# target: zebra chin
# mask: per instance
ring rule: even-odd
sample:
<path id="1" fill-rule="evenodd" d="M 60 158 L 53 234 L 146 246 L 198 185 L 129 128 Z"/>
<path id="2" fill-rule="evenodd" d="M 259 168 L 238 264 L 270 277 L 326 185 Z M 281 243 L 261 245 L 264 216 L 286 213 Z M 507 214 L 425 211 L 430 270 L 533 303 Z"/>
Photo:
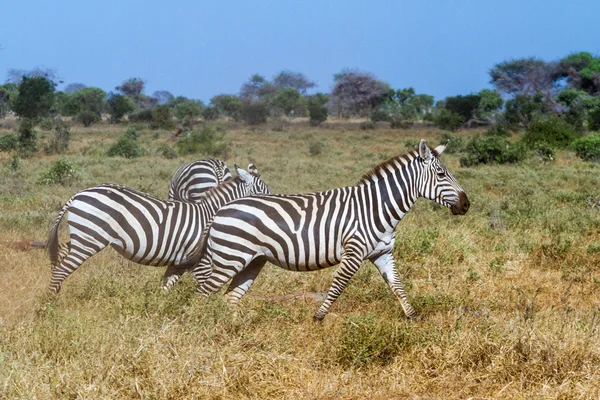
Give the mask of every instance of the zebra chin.
<path id="1" fill-rule="evenodd" d="M 450 209 L 453 215 L 464 215 L 468 211 L 470 207 L 470 203 L 465 193 L 461 191 L 459 194 L 458 199 L 450 205 Z"/>

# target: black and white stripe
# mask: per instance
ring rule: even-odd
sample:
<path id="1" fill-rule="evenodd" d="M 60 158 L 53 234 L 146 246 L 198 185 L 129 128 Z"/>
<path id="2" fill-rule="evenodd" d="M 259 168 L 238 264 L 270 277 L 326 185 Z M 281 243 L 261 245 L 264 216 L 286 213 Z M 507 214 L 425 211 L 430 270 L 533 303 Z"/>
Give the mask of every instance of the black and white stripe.
<path id="1" fill-rule="evenodd" d="M 194 256 L 197 252 L 201 232 L 207 223 L 221 206 L 241 197 L 259 193 L 271 193 L 270 189 L 260 178 L 257 173 L 250 173 L 236 167 L 238 178 L 220 185 L 206 192 L 201 201 L 194 203 L 175 201 L 166 201 L 151 195 L 126 187 L 114 185 L 101 185 L 83 190 L 74 195 L 62 208 L 55 220 L 49 236 L 48 245 L 52 267 L 52 276 L 49 290 L 55 293 L 59 291 L 63 281 L 86 260 L 109 245 L 126 258 L 143 265 L 168 266 L 163 279 L 163 287 L 167 288 L 177 281 L 187 268 L 197 264 L 198 257 Z M 70 241 L 67 246 L 68 253 L 60 260 L 61 247 L 58 242 L 58 227 L 66 211 L 70 212 L 68 222 L 70 234 Z"/>
<path id="2" fill-rule="evenodd" d="M 431 151 L 423 139 L 418 150 L 395 158 L 381 164 L 365 175 L 357 185 L 317 193 L 296 195 L 258 195 L 236 200 L 221 208 L 207 227 L 200 242 L 200 262 L 193 272 L 200 279 L 210 275 L 198 289 L 200 293 L 207 295 L 218 290 L 227 282 L 233 279 L 227 291 L 229 299 L 234 304 L 244 295 L 267 261 L 286 269 L 297 271 L 312 271 L 341 263 L 325 300 L 315 315 L 315 319 L 321 320 L 365 259 L 372 261 L 399 300 L 407 316 L 414 317 L 416 313 L 409 303 L 396 269 L 392 252 L 394 246 L 396 226 L 419 197 L 429 198 L 451 209 L 454 214 L 465 214 L 469 207 L 469 201 L 463 189 L 437 157 L 445 150 L 445 144 Z M 210 274 L 211 261 L 214 268 Z"/>
<path id="3" fill-rule="evenodd" d="M 175 200 L 191 202 L 199 199 L 205 191 L 222 183 L 232 179 L 231 173 L 227 165 L 220 159 L 209 158 L 182 165 L 175 173 L 171 181 L 168 197 L 169 200 Z"/>

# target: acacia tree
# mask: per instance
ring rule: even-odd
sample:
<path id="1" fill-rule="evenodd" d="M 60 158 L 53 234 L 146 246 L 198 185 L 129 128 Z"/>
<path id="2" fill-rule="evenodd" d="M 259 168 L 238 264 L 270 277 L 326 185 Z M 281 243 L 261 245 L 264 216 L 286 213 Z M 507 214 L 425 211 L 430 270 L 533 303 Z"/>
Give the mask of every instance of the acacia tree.
<path id="1" fill-rule="evenodd" d="M 64 90 L 65 93 L 74 93 L 87 87 L 87 85 L 80 83 L 69 83 Z"/>
<path id="2" fill-rule="evenodd" d="M 124 81 L 121 85 L 114 88 L 119 91 L 124 95 L 132 97 L 136 97 L 144 92 L 146 82 L 143 79 L 134 77 Z"/>
<path id="3" fill-rule="evenodd" d="M 169 92 L 170 91 L 162 90 L 158 90 L 160 91 L 155 91 L 152 96 L 153 98 L 157 99 L 157 104 L 160 105 L 166 104 L 174 100 L 175 99 L 174 95 Z"/>
<path id="4" fill-rule="evenodd" d="M 351 114 L 357 114 L 361 116 L 365 116 L 367 111 L 381 103 L 384 100 L 390 89 L 388 84 L 378 80 L 370 73 L 358 72 L 342 72 L 341 76 L 338 76 L 330 97 L 330 105 L 339 117 L 345 116 Z"/>
<path id="5" fill-rule="evenodd" d="M 294 89 L 303 95 L 310 89 L 316 86 L 315 82 L 309 80 L 304 74 L 297 72 L 293 72 L 289 70 L 283 70 L 273 78 L 273 83 L 277 88 L 282 89 L 289 88 Z"/>
<path id="6" fill-rule="evenodd" d="M 600 95 L 600 57 L 596 57 L 587 52 L 581 52 L 572 54 L 562 59 L 559 63 L 562 75 L 566 77 L 568 82 L 573 88 L 584 91 L 592 95 Z"/>

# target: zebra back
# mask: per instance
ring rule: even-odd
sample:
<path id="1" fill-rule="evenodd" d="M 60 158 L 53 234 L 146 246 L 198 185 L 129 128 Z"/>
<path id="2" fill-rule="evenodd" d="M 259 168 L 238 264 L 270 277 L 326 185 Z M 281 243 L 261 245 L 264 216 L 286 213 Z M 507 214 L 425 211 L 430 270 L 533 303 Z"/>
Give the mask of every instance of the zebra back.
<path id="1" fill-rule="evenodd" d="M 213 158 L 209 158 L 183 165 L 175 173 L 171 181 L 168 198 L 170 200 L 174 200 L 190 202 L 195 202 L 207 190 L 232 179 L 231 173 L 228 167 L 223 161 Z"/>

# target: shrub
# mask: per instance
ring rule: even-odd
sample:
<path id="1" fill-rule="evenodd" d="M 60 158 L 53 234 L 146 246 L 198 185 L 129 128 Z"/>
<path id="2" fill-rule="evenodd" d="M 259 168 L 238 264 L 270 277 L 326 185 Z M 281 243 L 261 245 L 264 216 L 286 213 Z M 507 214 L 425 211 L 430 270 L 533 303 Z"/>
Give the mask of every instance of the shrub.
<path id="1" fill-rule="evenodd" d="M 208 106 L 210 107 L 205 108 L 202 113 L 202 117 L 207 121 L 214 120 L 218 119 L 219 115 L 219 112 L 218 108 L 213 106 Z"/>
<path id="2" fill-rule="evenodd" d="M 173 112 L 175 116 L 183 125 L 187 127 L 192 128 L 196 122 L 196 121 L 202 114 L 204 110 L 204 104 L 200 101 L 183 98 L 178 97 L 178 98 L 174 100 L 172 104 L 174 105 Z"/>
<path id="3" fill-rule="evenodd" d="M 312 140 L 309 144 L 309 154 L 312 156 L 317 156 L 321 154 L 322 154 L 325 144 L 326 143 L 322 140 Z"/>
<path id="4" fill-rule="evenodd" d="M 177 158 L 177 151 L 173 148 L 170 146 L 166 144 L 161 144 L 157 149 L 157 154 L 158 154 L 164 158 L 169 159 L 173 159 Z"/>
<path id="5" fill-rule="evenodd" d="M 370 117 L 371 121 L 375 123 L 378 122 L 392 122 L 392 119 L 389 112 L 385 110 L 380 109 L 373 111 L 373 112 Z"/>
<path id="6" fill-rule="evenodd" d="M 525 148 L 521 143 L 511 144 L 507 139 L 497 136 L 486 136 L 479 139 L 473 139 L 466 145 L 465 149 L 466 155 L 460 159 L 461 165 L 466 167 L 473 166 L 480 164 L 497 163 L 503 164 L 510 163 L 516 163 L 524 160 L 527 156 L 527 152 Z"/>
<path id="7" fill-rule="evenodd" d="M 85 127 L 89 127 L 90 126 L 94 123 L 101 121 L 101 117 L 96 112 L 88 110 L 82 110 L 77 114 L 76 119 L 77 121 L 82 123 Z"/>
<path id="8" fill-rule="evenodd" d="M 534 145 L 532 149 L 537 156 L 543 161 L 545 162 L 554 161 L 554 148 L 545 142 L 539 142 Z"/>
<path id="9" fill-rule="evenodd" d="M 11 133 L 0 136 L 0 152 L 6 152 L 14 150 L 16 150 L 18 145 L 18 139 L 16 135 Z"/>
<path id="10" fill-rule="evenodd" d="M 52 164 L 51 168 L 42 175 L 38 180 L 38 184 L 45 185 L 52 185 L 56 184 L 67 185 L 76 180 L 77 178 L 77 169 L 75 165 L 70 161 L 66 159 L 58 159 Z"/>
<path id="11" fill-rule="evenodd" d="M 509 137 L 511 134 L 510 130 L 503 124 L 496 124 L 487 130 L 483 135 L 488 136 Z"/>
<path id="12" fill-rule="evenodd" d="M 46 154 L 61 154 L 67 151 L 70 139 L 70 128 L 69 124 L 63 121 L 53 121 L 53 127 L 54 135 L 48 144 L 45 148 Z"/>
<path id="13" fill-rule="evenodd" d="M 572 143 L 571 147 L 575 152 L 577 156 L 583 160 L 588 161 L 600 162 L 600 134 L 594 133 L 576 140 Z"/>
<path id="14" fill-rule="evenodd" d="M 138 144 L 137 139 L 139 135 L 136 130 L 132 126 L 119 138 L 118 142 L 110 146 L 107 152 L 107 156 L 112 157 L 120 156 L 126 158 L 134 158 L 142 156 L 144 152 L 143 148 Z"/>
<path id="15" fill-rule="evenodd" d="M 183 136 L 177 141 L 176 146 L 180 155 L 197 154 L 201 154 L 209 156 L 220 157 L 227 158 L 230 148 L 230 143 L 225 137 L 224 133 L 207 126 L 203 126 L 200 130 L 191 131 L 187 136 Z"/>
<path id="16" fill-rule="evenodd" d="M 150 124 L 150 129 L 171 129 L 174 127 L 175 123 L 173 119 L 171 108 L 167 105 L 160 105 L 162 106 L 157 106 L 152 109 L 152 118 Z"/>
<path id="17" fill-rule="evenodd" d="M 323 105 L 319 104 L 315 102 L 309 102 L 308 107 L 309 117 L 311 126 L 317 126 L 326 121 L 328 117 L 328 112 L 327 108 Z"/>
<path id="18" fill-rule="evenodd" d="M 407 120 L 397 116 L 393 117 L 390 126 L 393 129 L 407 129 L 414 124 L 414 120 Z"/>
<path id="19" fill-rule="evenodd" d="M 250 101 L 244 103 L 242 110 L 242 120 L 249 125 L 259 125 L 267 122 L 268 110 L 267 106 L 260 102 L 248 102 Z"/>
<path id="20" fill-rule="evenodd" d="M 440 141 L 441 143 L 448 142 L 448 144 L 446 148 L 445 153 L 451 154 L 464 151 L 465 147 L 465 143 L 463 138 L 454 134 L 450 132 L 444 132 L 441 134 Z"/>
<path id="21" fill-rule="evenodd" d="M 600 106 L 598 106 L 588 112 L 588 128 L 595 131 L 600 130 Z"/>
<path id="22" fill-rule="evenodd" d="M 569 145 L 577 136 L 571 125 L 555 115 L 551 115 L 547 118 L 536 118 L 529 126 L 523 137 L 523 142 L 531 148 L 537 143 L 544 142 L 553 147 L 558 148 L 563 148 Z"/>
<path id="23" fill-rule="evenodd" d="M 142 109 L 130 114 L 128 118 L 130 122 L 138 123 L 143 122 L 150 123 L 153 119 L 153 114 L 152 109 Z"/>
<path id="24" fill-rule="evenodd" d="M 451 131 L 455 131 L 462 127 L 465 123 L 465 119 L 460 114 L 450 111 L 446 109 L 441 109 L 438 114 L 434 118 L 434 124 L 438 127 L 442 129 Z"/>
<path id="25" fill-rule="evenodd" d="M 371 130 L 376 129 L 376 125 L 374 122 L 370 121 L 363 121 L 365 122 L 361 122 L 359 126 L 361 130 Z"/>
<path id="26" fill-rule="evenodd" d="M 112 93 L 108 95 L 107 104 L 107 112 L 111 115 L 110 122 L 113 123 L 119 123 L 124 116 L 129 113 L 134 109 L 135 105 L 131 99 L 123 95 L 119 94 Z"/>
<path id="27" fill-rule="evenodd" d="M 35 120 L 28 118 L 24 118 L 26 119 L 21 120 L 19 127 L 18 148 L 22 156 L 27 157 L 37 152 L 37 134 L 35 130 Z"/>
<path id="28" fill-rule="evenodd" d="M 510 129 L 516 130 L 522 123 L 526 128 L 535 119 L 550 112 L 550 108 L 545 102 L 542 93 L 538 93 L 532 97 L 526 94 L 518 94 L 512 99 L 506 102 L 506 105 L 504 115 L 504 119 Z"/>

